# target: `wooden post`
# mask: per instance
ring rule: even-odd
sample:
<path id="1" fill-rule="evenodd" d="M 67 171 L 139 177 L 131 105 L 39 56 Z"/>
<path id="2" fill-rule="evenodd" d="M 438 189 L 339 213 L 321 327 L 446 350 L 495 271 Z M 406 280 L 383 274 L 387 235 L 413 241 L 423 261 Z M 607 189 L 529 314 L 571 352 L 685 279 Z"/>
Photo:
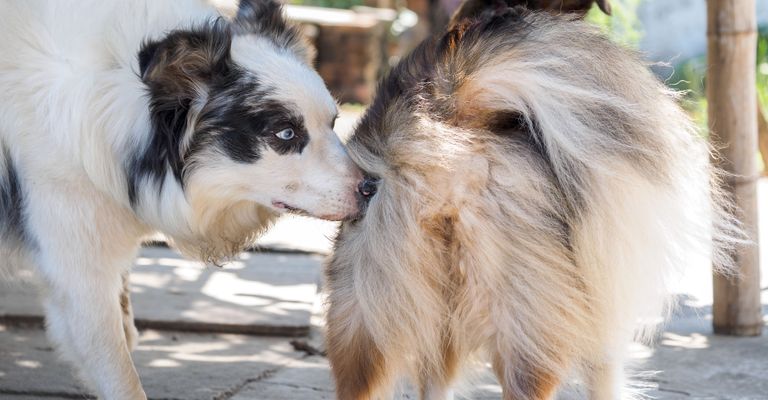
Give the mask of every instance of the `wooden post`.
<path id="1" fill-rule="evenodd" d="M 722 162 L 721 166 L 734 175 L 727 180 L 739 210 L 739 216 L 754 245 L 741 247 L 735 254 L 739 278 L 714 277 L 714 291 L 713 324 L 715 333 L 743 336 L 760 335 L 764 324 L 761 311 L 759 268 L 758 230 L 756 181 L 758 176 L 756 159 L 757 143 L 757 114 L 755 72 L 757 35 L 756 30 L 756 0 L 708 0 L 708 64 L 707 81 L 708 115 L 711 138 L 721 150 Z"/>

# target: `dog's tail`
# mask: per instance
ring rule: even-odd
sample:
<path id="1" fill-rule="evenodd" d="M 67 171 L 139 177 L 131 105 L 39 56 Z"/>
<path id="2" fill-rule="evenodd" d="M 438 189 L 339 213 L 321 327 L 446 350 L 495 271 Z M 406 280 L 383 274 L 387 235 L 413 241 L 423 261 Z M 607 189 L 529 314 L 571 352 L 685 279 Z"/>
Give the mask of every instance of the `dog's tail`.
<path id="1" fill-rule="evenodd" d="M 669 282 L 688 266 L 712 264 L 717 271 L 730 273 L 734 248 L 745 243 L 745 236 L 733 215 L 733 208 L 721 185 L 723 174 L 710 164 L 711 149 L 677 102 L 677 96 L 654 77 L 635 53 L 614 44 L 594 27 L 568 16 L 559 17 L 513 8 L 483 14 L 458 24 L 430 47 L 437 58 L 430 86 L 435 101 L 424 111 L 462 127 L 525 135 L 549 166 L 568 210 L 571 240 L 576 260 L 590 286 L 601 289 L 591 295 L 606 308 L 605 319 L 626 320 L 622 325 L 630 332 L 637 317 L 648 318 L 660 315 Z"/>

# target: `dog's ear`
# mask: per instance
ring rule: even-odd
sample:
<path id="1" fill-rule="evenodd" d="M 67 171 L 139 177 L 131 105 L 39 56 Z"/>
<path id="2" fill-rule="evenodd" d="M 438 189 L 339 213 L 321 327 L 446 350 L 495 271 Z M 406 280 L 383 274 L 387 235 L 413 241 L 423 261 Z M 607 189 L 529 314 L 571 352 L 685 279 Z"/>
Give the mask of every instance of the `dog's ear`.
<path id="1" fill-rule="evenodd" d="M 220 19 L 189 30 L 173 31 L 163 39 L 144 43 L 138 55 L 141 80 L 157 95 L 182 97 L 193 95 L 196 90 L 213 80 L 227 76 L 232 64 L 230 56 L 231 34 L 228 24 L 224 20 Z"/>
<path id="2" fill-rule="evenodd" d="M 582 16 L 586 14 L 595 2 L 603 12 L 609 15 L 611 14 L 610 0 L 465 0 L 453 15 L 450 20 L 449 27 L 453 27 L 462 21 L 468 18 L 474 18 L 485 12 L 496 13 L 510 7 L 521 6 L 531 10 L 544 10 L 555 13 L 573 13 Z"/>
<path id="3" fill-rule="evenodd" d="M 258 33 L 262 34 L 273 31 L 281 31 L 287 29 L 287 24 L 283 12 L 282 6 L 279 2 L 272 0 L 241 0 L 238 6 L 238 10 L 234 22 L 238 28 L 238 33 Z"/>
<path id="4" fill-rule="evenodd" d="M 237 13 L 233 21 L 235 29 L 235 34 L 255 34 L 270 39 L 276 46 L 290 50 L 309 63 L 313 60 L 315 55 L 314 50 L 305 40 L 298 27 L 289 22 L 286 18 L 282 4 L 274 0 L 240 0 Z"/>
<path id="5" fill-rule="evenodd" d="M 145 42 L 138 55 L 141 81 L 148 87 L 153 134 L 149 146 L 155 152 L 147 152 L 153 156 L 143 158 L 139 162 L 143 167 L 165 171 L 169 166 L 180 182 L 183 168 L 185 151 L 192 135 L 190 114 L 199 112 L 207 97 L 209 87 L 221 81 L 229 79 L 236 70 L 233 65 L 230 55 L 231 35 L 228 22 L 221 19 L 190 29 L 173 31 L 161 40 Z"/>

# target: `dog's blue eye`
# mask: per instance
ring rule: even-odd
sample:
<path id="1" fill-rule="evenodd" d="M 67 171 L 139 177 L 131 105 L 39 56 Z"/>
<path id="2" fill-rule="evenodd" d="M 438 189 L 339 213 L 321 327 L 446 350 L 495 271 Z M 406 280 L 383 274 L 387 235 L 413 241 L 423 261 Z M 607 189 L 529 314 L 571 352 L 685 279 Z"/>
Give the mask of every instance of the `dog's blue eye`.
<path id="1" fill-rule="evenodd" d="M 295 136 L 293 129 L 289 128 L 283 130 L 276 133 L 275 135 L 279 138 L 283 140 L 290 140 L 294 138 Z"/>

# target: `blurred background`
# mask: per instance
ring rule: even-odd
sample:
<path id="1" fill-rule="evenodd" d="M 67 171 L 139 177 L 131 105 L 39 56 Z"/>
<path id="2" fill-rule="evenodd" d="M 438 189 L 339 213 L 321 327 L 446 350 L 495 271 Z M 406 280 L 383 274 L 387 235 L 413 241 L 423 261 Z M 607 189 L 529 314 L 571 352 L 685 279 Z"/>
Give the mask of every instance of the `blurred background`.
<path id="1" fill-rule="evenodd" d="M 459 4 L 460 0 L 289 0 L 288 15 L 302 24 L 318 51 L 316 66 L 332 92 L 342 103 L 360 106 L 370 102 L 378 78 L 424 38 L 444 27 L 450 15 Z M 706 127 L 705 71 L 706 63 L 706 0 L 611 0 L 613 15 L 607 16 L 594 7 L 587 16 L 587 20 L 601 27 L 615 40 L 641 52 L 658 76 L 672 88 L 686 92 L 684 104 L 701 126 Z M 758 24 L 757 73 L 756 83 L 763 113 L 768 105 L 768 1 L 758 0 L 756 9 Z M 233 11 L 233 0 L 210 0 L 221 7 Z"/>

